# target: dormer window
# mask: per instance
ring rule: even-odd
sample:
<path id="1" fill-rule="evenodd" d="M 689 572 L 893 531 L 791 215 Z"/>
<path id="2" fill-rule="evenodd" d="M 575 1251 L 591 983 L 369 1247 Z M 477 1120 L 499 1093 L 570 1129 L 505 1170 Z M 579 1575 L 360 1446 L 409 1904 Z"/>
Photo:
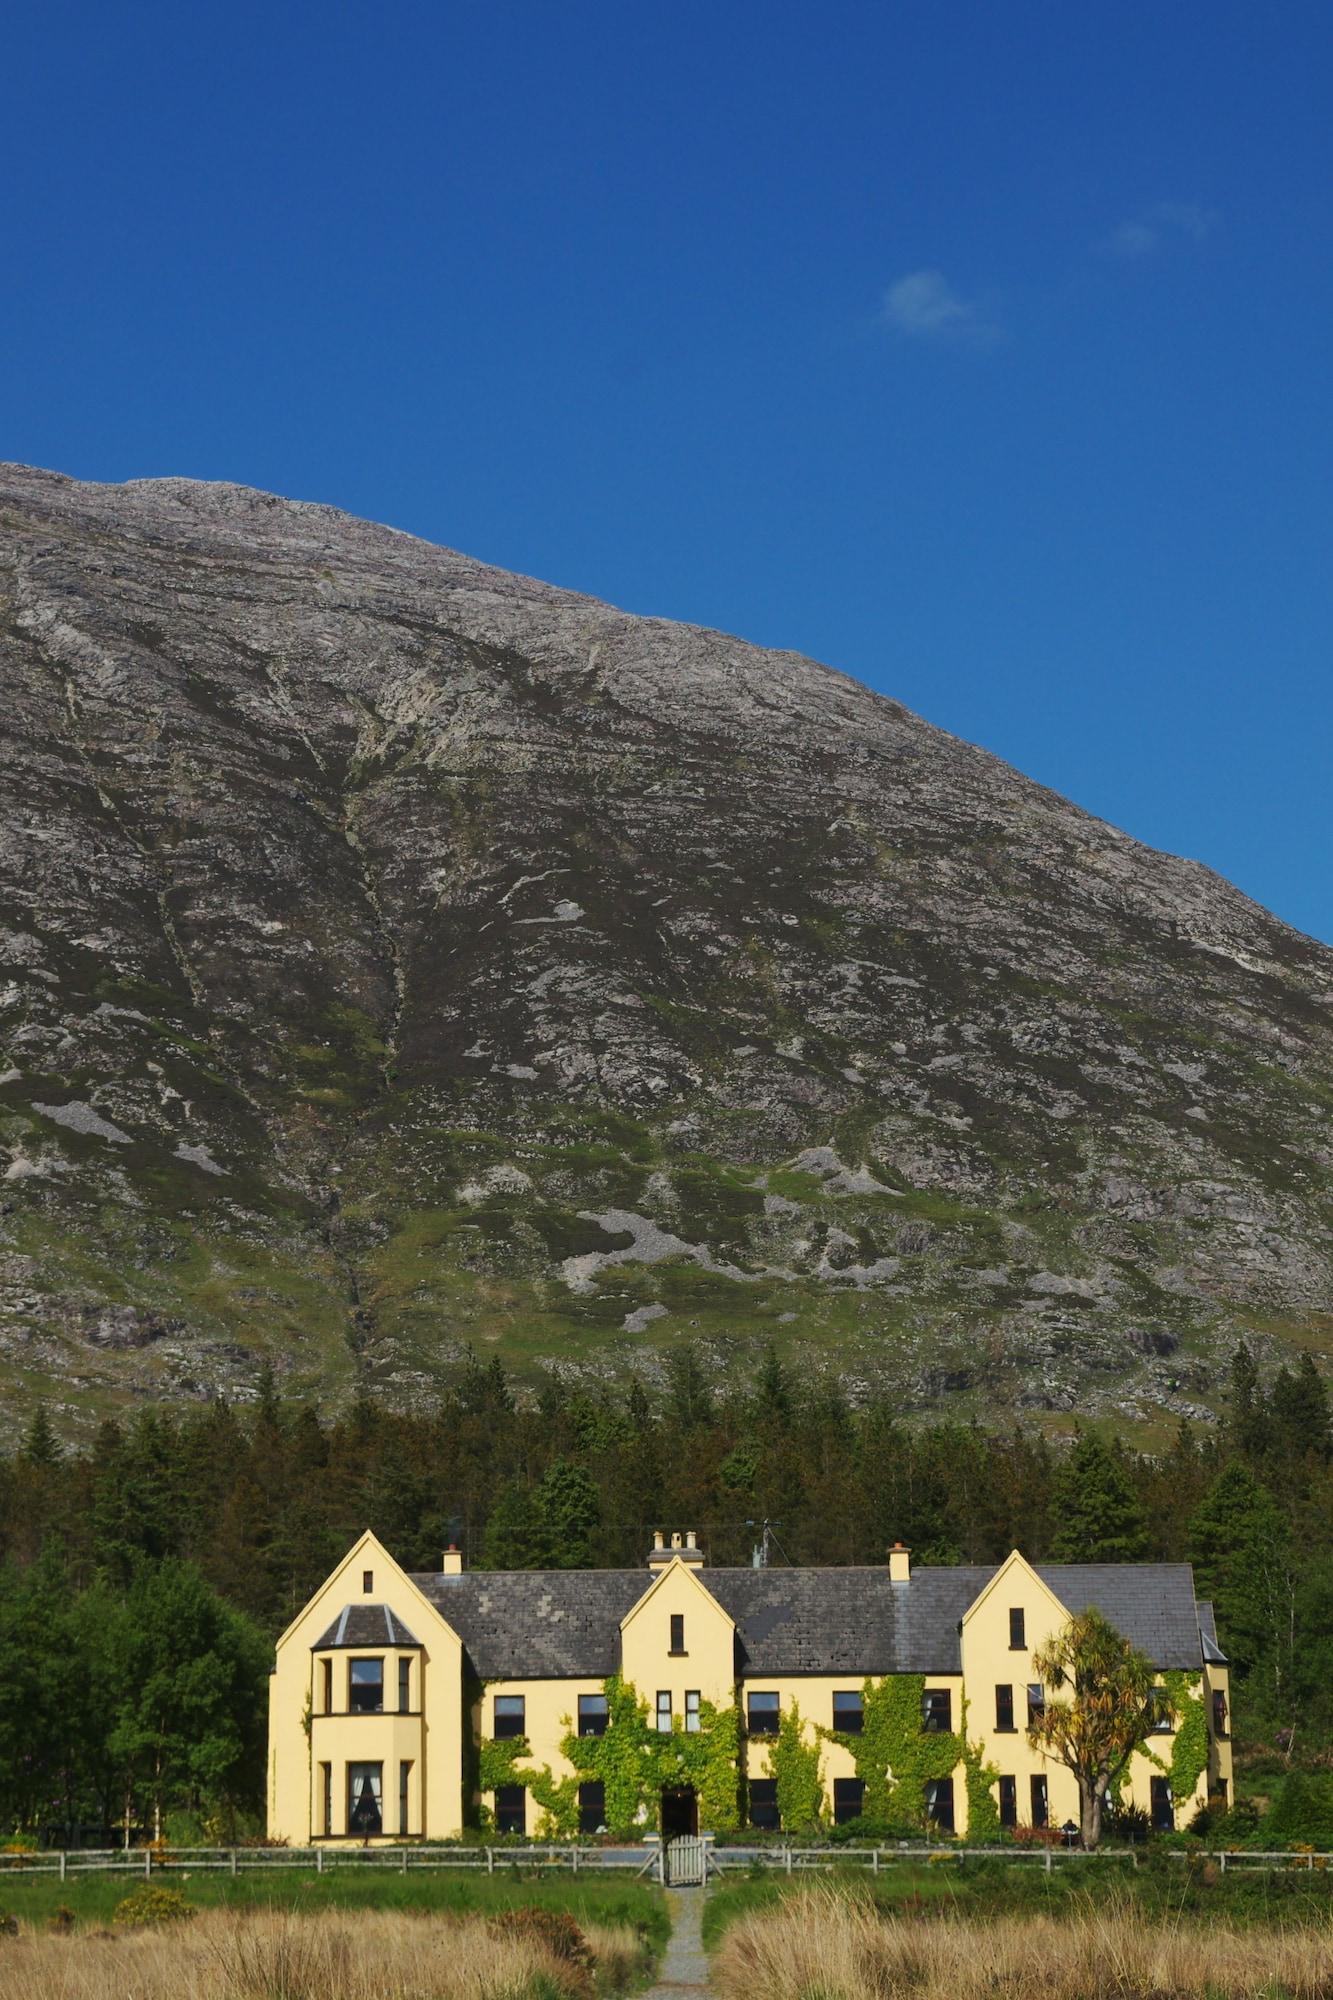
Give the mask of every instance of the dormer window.
<path id="1" fill-rule="evenodd" d="M 670 1652 L 672 1656 L 681 1656 L 685 1654 L 685 1622 L 683 1614 L 670 1614 Z"/>

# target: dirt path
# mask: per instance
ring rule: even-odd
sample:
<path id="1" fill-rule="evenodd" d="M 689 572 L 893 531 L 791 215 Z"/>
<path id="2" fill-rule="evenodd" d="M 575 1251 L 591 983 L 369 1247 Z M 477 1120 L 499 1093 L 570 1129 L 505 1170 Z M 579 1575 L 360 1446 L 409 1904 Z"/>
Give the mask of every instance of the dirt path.
<path id="1" fill-rule="evenodd" d="M 699 2000 L 711 2000 L 713 1990 L 710 1985 L 708 1960 L 701 1941 L 701 1924 L 705 1893 L 702 1888 L 668 1890 L 667 1899 L 672 1929 L 657 1982 L 643 2000 L 680 2000 L 681 1995 L 694 1995 Z"/>

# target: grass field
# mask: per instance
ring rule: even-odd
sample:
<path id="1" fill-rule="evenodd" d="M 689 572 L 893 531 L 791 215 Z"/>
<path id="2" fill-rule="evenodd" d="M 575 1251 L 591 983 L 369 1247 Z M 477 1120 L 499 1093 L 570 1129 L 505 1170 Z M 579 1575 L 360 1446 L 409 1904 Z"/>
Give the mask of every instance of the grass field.
<path id="1" fill-rule="evenodd" d="M 1137 1867 L 1111 1859 L 1046 1871 L 1030 1863 L 984 1860 L 964 1864 L 907 1862 L 887 1865 L 872 1879 L 863 1868 L 837 1870 L 819 1878 L 819 1886 L 862 1902 L 886 1916 L 1081 1918 L 1100 1909 L 1131 1910 L 1150 1923 L 1181 1919 L 1220 1920 L 1236 1926 L 1265 1926 L 1307 1922 L 1329 1924 L 1333 1914 L 1333 1871 L 1315 1870 L 1218 1874 L 1215 1864 L 1195 1864 L 1162 1854 Z M 711 1951 L 740 1918 L 777 1912 L 792 1896 L 799 1896 L 811 1885 L 776 1873 L 755 1873 L 724 1881 L 711 1893 L 704 1911 L 704 1941 Z"/>
<path id="2" fill-rule="evenodd" d="M 447 1915 L 400 1910 L 303 1913 L 216 1908 L 137 1927 L 23 1930 L 0 1946 L 0 2000 L 228 2000 L 609 2000 L 644 1980 L 651 1963 L 641 1939 L 625 1926 L 590 1925 L 585 1929 L 548 1911 Z"/>
<path id="3" fill-rule="evenodd" d="M 768 1907 L 735 1916 L 714 1956 L 714 1977 L 720 2000 L 1026 2000 L 1304 2000 L 1324 2000 L 1333 1988 L 1333 1928 L 1325 1920 L 1300 1919 L 1264 1926 L 1181 1915 L 1168 1922 L 1110 1894 L 1060 1911 L 985 1916 L 937 1908 L 926 1918 L 907 1907 L 889 1911 L 867 1893 L 818 1885 L 797 1890 Z"/>
<path id="4" fill-rule="evenodd" d="M 614 1878 L 523 1875 L 515 1868 L 491 1876 L 427 1871 L 408 1873 L 332 1869 L 324 1871 L 276 1869 L 231 1877 L 228 1873 L 170 1869 L 154 1876 L 154 1883 L 181 1891 L 191 1906 L 235 1911 L 312 1913 L 346 1911 L 486 1916 L 521 1907 L 569 1912 L 579 1923 L 627 1928 L 659 1951 L 670 1930 L 663 1896 L 654 1886 Z M 91 1875 L 66 1879 L 0 1871 L 0 1912 L 14 1915 L 23 1929 L 47 1926 L 62 1908 L 70 1910 L 77 1926 L 105 1927 L 124 1896 L 142 1886 L 141 1878 L 124 1875 Z"/>

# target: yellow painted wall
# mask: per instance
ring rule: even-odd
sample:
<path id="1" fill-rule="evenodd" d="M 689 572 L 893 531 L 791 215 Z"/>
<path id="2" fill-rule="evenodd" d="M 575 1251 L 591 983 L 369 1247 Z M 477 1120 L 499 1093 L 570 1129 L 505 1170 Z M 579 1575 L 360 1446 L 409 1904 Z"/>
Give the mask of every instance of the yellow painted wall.
<path id="1" fill-rule="evenodd" d="M 1063 1764 L 1027 1744 L 1026 1686 L 1037 1679 L 1031 1655 L 1064 1627 L 1071 1615 L 1017 1551 L 1005 1561 L 965 1615 L 962 1630 L 962 1664 L 968 1696 L 967 1738 L 983 1746 L 985 1761 L 1018 1781 L 1018 1824 L 1031 1824 L 1030 1779 L 1036 1773 L 1046 1774 L 1050 1825 L 1080 1820 L 1077 1781 Z M 1150 1811 L 1152 1777 L 1165 1775 L 1141 1752 L 1134 1755 L 1121 1795 L 1125 1802 Z M 996 1685 L 1011 1684 L 1014 1694 L 1014 1734 L 996 1729 Z M 1197 1805 L 1206 1803 L 1206 1771 L 1191 1800 L 1175 1800 L 1177 1826 L 1186 1827 Z M 1020 1650 L 1010 1649 L 1009 1609 L 1020 1608 L 1025 1612 L 1025 1644 Z M 1153 1734 L 1149 1747 L 1165 1766 L 1170 1764 L 1174 1735 L 1173 1731 Z"/>
<path id="2" fill-rule="evenodd" d="M 685 1690 L 698 1690 L 704 1699 L 720 1706 L 734 1698 L 735 1668 L 735 1623 L 706 1589 L 706 1582 L 677 1560 L 666 1567 L 646 1588 L 644 1595 L 622 1621 L 622 1673 L 653 1706 L 658 1691 L 671 1691 L 676 1712 L 682 1712 Z M 685 1655 L 674 1659 L 670 1652 L 670 1620 L 673 1613 L 684 1618 Z"/>
<path id="3" fill-rule="evenodd" d="M 409 1811 L 411 1834 L 444 1839 L 462 1830 L 463 1736 L 462 1642 L 375 1538 L 368 1533 L 354 1546 L 279 1639 L 270 1684 L 268 1827 L 270 1837 L 302 1846 L 323 1839 L 320 1764 L 332 1765 L 333 1839 L 346 1838 L 346 1772 L 349 1762 L 382 1762 L 383 1839 L 398 1837 L 398 1762 L 410 1760 Z M 334 1713 L 324 1715 L 322 1677 L 311 1648 L 348 1604 L 386 1604 L 423 1644 L 412 1656 L 414 1714 L 397 1715 L 399 1652 L 393 1648 L 337 1649 L 325 1656 L 333 1660 Z M 352 1657 L 383 1657 L 385 1713 L 347 1713 L 348 1664 Z M 363 1588 L 366 1571 L 372 1576 L 371 1590 Z"/>

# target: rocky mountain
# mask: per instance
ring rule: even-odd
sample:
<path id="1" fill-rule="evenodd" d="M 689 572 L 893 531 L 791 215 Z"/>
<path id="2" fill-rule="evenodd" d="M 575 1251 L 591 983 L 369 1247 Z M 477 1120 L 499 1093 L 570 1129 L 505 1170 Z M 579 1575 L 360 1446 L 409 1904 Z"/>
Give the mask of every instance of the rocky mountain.
<path id="1" fill-rule="evenodd" d="M 11 466 L 0 470 L 0 1396 L 11 1430 L 41 1393 L 77 1423 L 131 1397 L 249 1393 L 266 1355 L 291 1386 L 334 1401 L 361 1385 L 404 1399 L 425 1397 L 468 1342 L 531 1375 L 652 1373 L 687 1338 L 725 1368 L 769 1341 L 847 1384 L 965 1413 L 1112 1411 L 1156 1420 L 1212 1407 L 1236 1332 L 1321 1353 L 1333 1346 L 1333 952 L 1291 931 L 1203 867 L 1152 851 L 836 671 L 716 633 L 626 614 L 318 506 L 172 479 L 102 487 Z"/>

